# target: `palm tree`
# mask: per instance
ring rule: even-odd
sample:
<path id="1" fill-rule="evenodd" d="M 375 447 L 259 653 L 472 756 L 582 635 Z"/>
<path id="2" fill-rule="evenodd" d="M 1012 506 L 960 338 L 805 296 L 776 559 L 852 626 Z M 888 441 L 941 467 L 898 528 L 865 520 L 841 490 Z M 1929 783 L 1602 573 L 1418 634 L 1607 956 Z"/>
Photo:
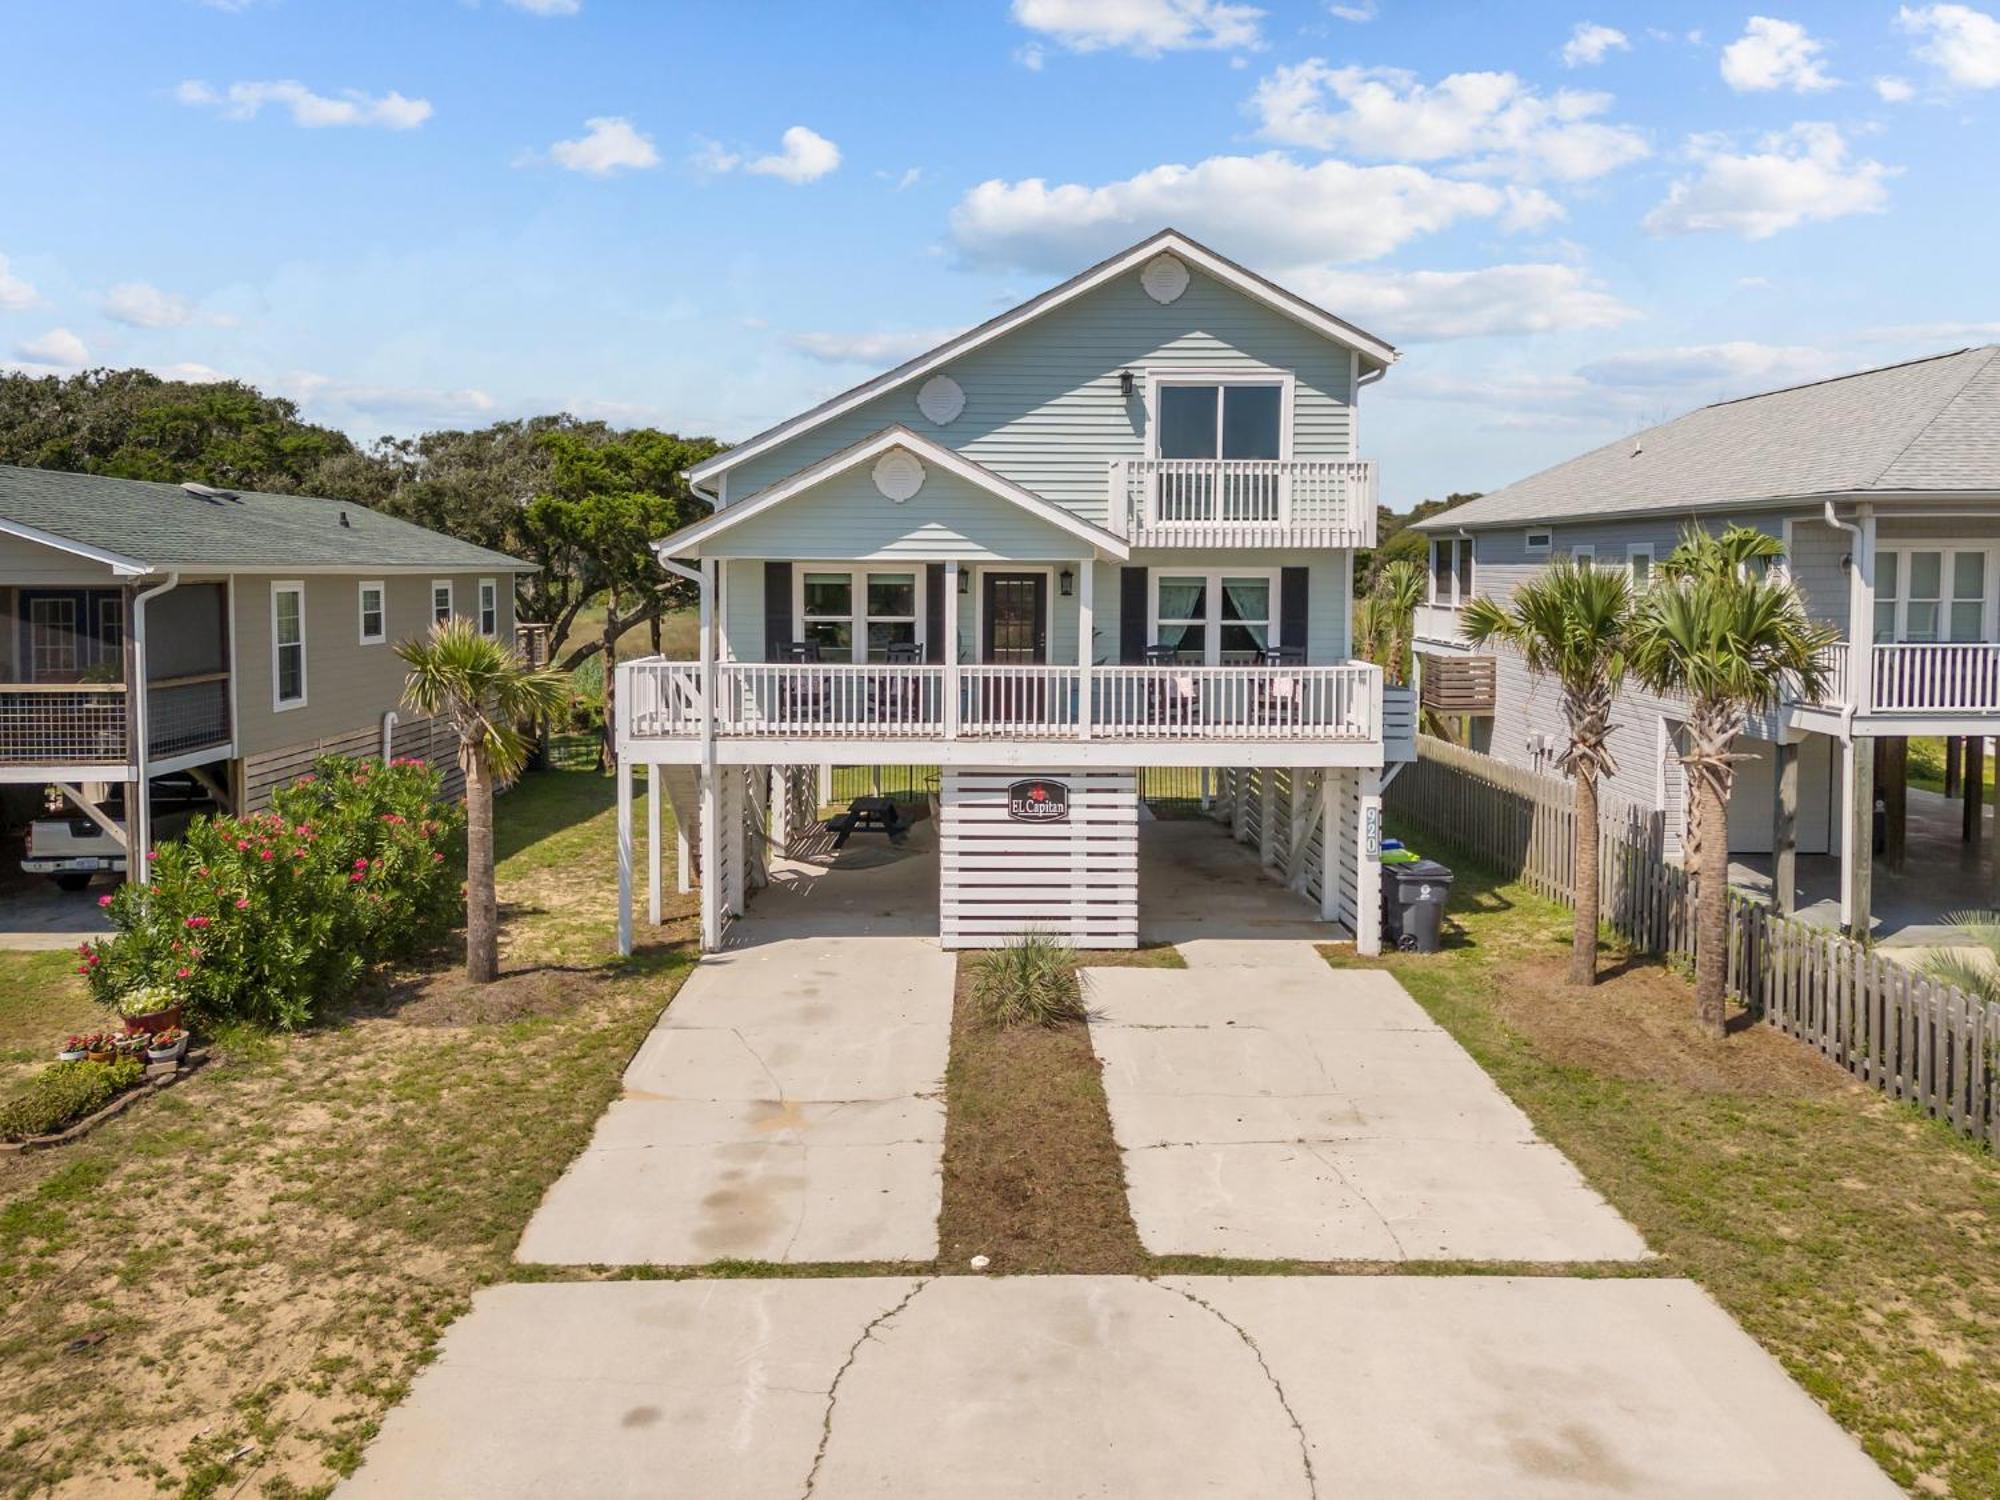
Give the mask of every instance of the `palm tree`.
<path id="1" fill-rule="evenodd" d="M 1384 635 L 1380 646 L 1384 654 L 1378 660 L 1390 682 L 1407 683 L 1411 678 L 1415 612 L 1424 601 L 1427 589 L 1427 574 L 1423 565 L 1413 560 L 1401 559 L 1386 565 L 1378 576 L 1368 598 L 1383 615 L 1378 627 Z"/>
<path id="2" fill-rule="evenodd" d="M 1625 672 L 1632 597 L 1626 572 L 1578 564 L 1564 557 L 1519 589 L 1505 606 L 1489 597 L 1476 597 L 1463 611 L 1461 628 L 1472 644 L 1502 643 L 1520 652 L 1531 675 L 1554 679 L 1560 691 L 1569 738 L 1556 763 L 1574 780 L 1576 790 L 1572 856 L 1574 920 L 1569 982 L 1586 987 L 1595 983 L 1600 910 L 1599 845 L 1599 781 L 1617 770 L 1609 745 L 1613 705 Z"/>
<path id="3" fill-rule="evenodd" d="M 1822 653 L 1838 638 L 1836 630 L 1812 623 L 1791 580 L 1769 566 L 1784 552 L 1779 540 L 1748 527 L 1733 526 L 1718 535 L 1692 527 L 1662 565 L 1633 615 L 1627 655 L 1633 674 L 1656 693 L 1687 700 L 1687 747 L 1681 758 L 1690 786 L 1689 864 L 1695 901 L 1697 1020 L 1713 1036 L 1723 1035 L 1727 929 L 1728 805 L 1733 789 L 1734 745 L 1750 714 L 1769 710 L 1789 686 L 1808 699 L 1825 687 Z"/>
<path id="4" fill-rule="evenodd" d="M 1951 985 L 1988 1004 L 2000 1004 L 2000 911 L 1960 911 L 1947 914 L 1948 923 L 1963 930 L 1969 943 L 1984 951 L 1984 957 L 1976 957 L 1963 949 L 1942 949 L 1927 956 L 1921 970 L 1929 978 Z"/>
<path id="5" fill-rule="evenodd" d="M 455 616 L 434 626 L 428 637 L 400 642 L 395 651 L 409 667 L 402 702 L 416 713 L 447 720 L 458 734 L 458 761 L 464 773 L 467 810 L 467 975 L 475 983 L 491 982 L 498 972 L 498 938 L 493 837 L 494 780 L 515 777 L 526 762 L 530 742 L 517 726 L 543 717 L 563 706 L 568 688 L 561 672 L 532 669 L 513 648 L 478 633 L 471 619 Z"/>

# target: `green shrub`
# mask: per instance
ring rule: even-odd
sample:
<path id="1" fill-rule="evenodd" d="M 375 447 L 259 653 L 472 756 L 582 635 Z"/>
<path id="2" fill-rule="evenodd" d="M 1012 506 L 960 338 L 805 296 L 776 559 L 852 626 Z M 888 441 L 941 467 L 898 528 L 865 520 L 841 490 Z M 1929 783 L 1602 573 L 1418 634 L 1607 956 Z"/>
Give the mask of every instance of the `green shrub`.
<path id="1" fill-rule="evenodd" d="M 108 1063 L 95 1063 L 83 1060 L 52 1063 L 19 1092 L 0 1103 L 0 1139 L 17 1140 L 55 1133 L 98 1109 L 118 1095 L 139 1084 L 144 1074 L 144 1063 L 140 1058 L 122 1057 Z"/>
<path id="2" fill-rule="evenodd" d="M 980 954 L 973 962 L 972 995 L 981 1014 L 993 1025 L 1033 1024 L 1048 1026 L 1085 1019 L 1085 1009 L 1076 970 L 1075 949 L 1050 936 L 1031 932 L 1010 939 L 1005 946 Z"/>
<path id="3" fill-rule="evenodd" d="M 196 819 L 181 840 L 150 851 L 152 882 L 104 897 L 116 934 L 82 946 L 80 967 L 100 1003 L 119 1010 L 133 992 L 169 992 L 203 1027 L 238 1021 L 289 1029 L 308 1023 L 325 1003 L 346 993 L 369 963 L 417 952 L 441 938 L 464 908 L 458 866 L 449 856 L 462 823 L 462 811 L 439 800 L 440 776 L 418 761 L 354 761 L 328 756 L 300 781 L 275 793 L 269 813 L 237 818 Z"/>

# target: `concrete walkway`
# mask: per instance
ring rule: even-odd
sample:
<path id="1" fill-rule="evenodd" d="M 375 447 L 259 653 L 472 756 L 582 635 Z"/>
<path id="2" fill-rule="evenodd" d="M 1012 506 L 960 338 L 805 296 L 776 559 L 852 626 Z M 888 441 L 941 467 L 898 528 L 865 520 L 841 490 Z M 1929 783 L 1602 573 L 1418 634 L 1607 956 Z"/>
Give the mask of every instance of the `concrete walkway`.
<path id="1" fill-rule="evenodd" d="M 925 827 L 901 850 L 872 839 L 829 865 L 783 864 L 724 950 L 700 962 L 625 1072 L 623 1094 L 603 1116 L 589 1146 L 557 1182 L 525 1230 L 515 1258 L 530 1263 L 683 1265 L 733 1259 L 785 1262 L 926 1261 L 936 1256 L 945 1112 L 940 1090 L 947 1059 L 955 962 L 924 931 L 935 932 L 935 862 L 924 857 Z"/>
<path id="2" fill-rule="evenodd" d="M 1184 945 L 1188 970 L 1086 969 L 1091 1027 L 1138 1232 L 1148 1251 L 1269 1259 L 1403 1261 L 1453 1259 L 1543 1262 L 1640 1259 L 1650 1254 L 1639 1236 L 1534 1129 L 1463 1049 L 1386 972 L 1331 969 L 1309 944 L 1205 939 Z"/>
<path id="3" fill-rule="evenodd" d="M 1698 1289 L 1683 1281 L 1414 1277 L 978 1279 L 974 1278 L 520 1284 L 481 1291 L 339 1493 L 348 1500 L 508 1500 L 952 1497 L 1215 1496 L 1556 1500 L 1815 1496 L 1815 1500 L 1888 1500 L 1899 1493 L 1824 1413 Z"/>

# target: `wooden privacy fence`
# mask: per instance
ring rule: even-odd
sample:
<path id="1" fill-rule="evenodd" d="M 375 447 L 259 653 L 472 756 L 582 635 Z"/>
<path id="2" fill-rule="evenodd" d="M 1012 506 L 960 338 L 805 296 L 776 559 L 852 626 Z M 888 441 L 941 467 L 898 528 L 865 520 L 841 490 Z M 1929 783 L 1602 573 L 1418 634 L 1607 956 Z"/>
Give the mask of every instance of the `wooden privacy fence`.
<path id="1" fill-rule="evenodd" d="M 1782 916 L 1760 903 L 1733 892 L 1729 904 L 1727 980 L 1730 992 L 1761 1020 L 1817 1049 L 1859 1079 L 2000 1151 L 2000 1007 L 1910 970 L 1843 936 Z M 1577 817 L 1568 781 L 1521 770 L 1441 740 L 1421 736 L 1419 760 L 1406 766 L 1385 794 L 1385 806 L 1403 823 L 1454 846 L 1502 877 L 1517 880 L 1545 898 L 1567 903 L 1573 899 L 1572 835 Z M 1604 923 L 1636 951 L 1691 960 L 1695 939 L 1687 873 L 1664 858 L 1661 815 L 1611 808 L 1600 818 L 1600 900 Z"/>

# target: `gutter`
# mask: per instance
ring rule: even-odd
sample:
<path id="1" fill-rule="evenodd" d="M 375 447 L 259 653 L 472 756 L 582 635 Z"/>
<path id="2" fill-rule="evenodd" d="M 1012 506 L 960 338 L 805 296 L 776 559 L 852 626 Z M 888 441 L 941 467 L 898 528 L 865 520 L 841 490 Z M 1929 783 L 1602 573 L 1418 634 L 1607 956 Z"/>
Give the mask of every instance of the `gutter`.
<path id="1" fill-rule="evenodd" d="M 1858 523 L 1841 520 L 1837 514 L 1834 501 L 1828 499 L 1824 505 L 1823 518 L 1828 526 L 1848 532 L 1853 538 L 1853 567 L 1859 569 L 1859 554 L 1863 545 L 1864 531 Z M 1841 742 L 1851 747 L 1853 739 L 1851 726 L 1858 709 L 1857 694 L 1854 690 L 1854 684 L 1850 681 L 1847 701 L 1841 716 Z M 1855 607 L 1854 588 L 1850 583 L 1849 614 L 1849 639 L 1853 640 L 1855 629 Z M 1872 632 L 1872 621 L 1867 623 Z M 1853 657 L 1850 650 L 1850 665 Z"/>

